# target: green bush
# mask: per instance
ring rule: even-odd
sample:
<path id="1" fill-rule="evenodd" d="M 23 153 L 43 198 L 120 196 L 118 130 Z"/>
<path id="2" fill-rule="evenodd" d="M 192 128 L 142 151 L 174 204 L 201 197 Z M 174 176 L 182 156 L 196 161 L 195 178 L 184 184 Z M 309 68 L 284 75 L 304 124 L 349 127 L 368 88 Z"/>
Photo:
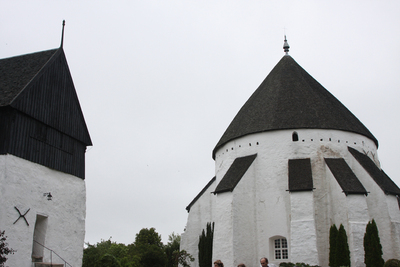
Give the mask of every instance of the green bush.
<path id="1" fill-rule="evenodd" d="M 214 223 L 207 223 L 206 228 L 206 232 L 203 228 L 202 234 L 199 237 L 198 250 L 199 248 L 198 254 L 199 266 L 202 267 L 207 267 L 212 265 L 213 234 L 214 232 Z"/>
<path id="2" fill-rule="evenodd" d="M 336 247 L 336 252 L 335 250 L 336 257 L 335 262 L 336 266 L 348 266 L 350 267 L 350 252 L 348 244 L 347 235 L 343 225 L 341 224 L 339 228 L 338 233 Z"/>
<path id="3" fill-rule="evenodd" d="M 8 243 L 6 242 L 7 236 L 5 236 L 5 231 L 3 230 L 4 231 L 0 231 L 0 266 L 4 266 L 2 265 L 7 261 L 7 257 L 5 257 L 9 254 L 14 254 L 16 251 L 11 248 L 8 247 Z"/>
<path id="4" fill-rule="evenodd" d="M 290 262 L 286 263 L 287 262 L 284 262 L 280 263 L 279 267 L 320 267 L 317 265 L 311 265 L 303 263 L 297 263 L 295 264 Z"/>
<path id="5" fill-rule="evenodd" d="M 336 245 L 338 233 L 338 230 L 335 224 L 333 224 L 330 229 L 329 240 L 330 247 L 329 250 L 329 266 L 334 267 L 336 266 L 335 259 L 336 261 Z"/>
<path id="6" fill-rule="evenodd" d="M 350 267 L 351 263 L 350 262 L 350 252 L 348 244 L 347 235 L 343 225 L 341 224 L 338 230 L 335 224 L 333 224 L 330 229 L 329 236 L 329 267 L 340 267 L 345 266 Z"/>
<path id="7" fill-rule="evenodd" d="M 383 252 L 382 251 L 382 247 L 380 241 L 378 229 L 376 224 L 374 220 L 371 221 L 373 222 L 368 222 L 367 226 L 366 227 L 366 231 L 364 237 L 364 252 L 365 250 L 364 262 L 366 265 L 366 267 L 382 267 L 385 263 L 382 257 Z"/>
<path id="8" fill-rule="evenodd" d="M 400 267 L 400 260 L 396 259 L 390 259 L 386 261 L 384 265 L 384 267 Z"/>

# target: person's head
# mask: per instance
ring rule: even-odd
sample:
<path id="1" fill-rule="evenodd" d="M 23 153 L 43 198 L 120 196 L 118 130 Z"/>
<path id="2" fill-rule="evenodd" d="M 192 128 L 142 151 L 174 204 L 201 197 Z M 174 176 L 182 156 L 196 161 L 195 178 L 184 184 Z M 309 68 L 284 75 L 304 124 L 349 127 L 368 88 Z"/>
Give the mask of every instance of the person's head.
<path id="1" fill-rule="evenodd" d="M 245 264 L 242 263 L 237 266 L 238 267 L 246 267 Z"/>
<path id="2" fill-rule="evenodd" d="M 224 265 L 221 260 L 216 260 L 214 263 L 214 267 L 224 267 Z"/>
<path id="3" fill-rule="evenodd" d="M 260 263 L 262 267 L 267 267 L 268 263 L 268 259 L 265 257 L 264 257 L 260 259 Z"/>

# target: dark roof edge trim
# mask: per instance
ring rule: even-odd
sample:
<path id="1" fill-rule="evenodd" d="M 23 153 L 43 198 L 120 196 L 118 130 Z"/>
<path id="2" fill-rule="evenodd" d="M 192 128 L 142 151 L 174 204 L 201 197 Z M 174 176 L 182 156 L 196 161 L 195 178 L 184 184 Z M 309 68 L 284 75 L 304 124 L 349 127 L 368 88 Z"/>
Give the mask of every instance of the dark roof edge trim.
<path id="1" fill-rule="evenodd" d="M 233 192 L 233 189 L 222 189 L 224 190 L 220 190 L 212 192 L 214 195 L 222 193 L 231 192 Z"/>
<path id="2" fill-rule="evenodd" d="M 285 191 L 291 192 L 289 193 L 296 192 L 301 192 L 308 191 L 312 191 L 316 188 L 311 188 L 313 189 L 295 189 L 289 190 L 289 189 Z"/>
<path id="3" fill-rule="evenodd" d="M 204 193 L 211 185 L 211 184 L 215 182 L 216 178 L 216 176 L 214 176 L 200 192 L 190 203 L 186 208 L 187 211 L 190 212 L 190 209 L 193 204 L 194 206 L 194 204 Z"/>
<path id="4" fill-rule="evenodd" d="M 353 195 L 358 194 L 367 196 L 368 194 L 368 192 L 363 192 L 359 191 L 361 192 L 355 191 L 350 191 L 352 192 L 348 191 L 343 191 L 343 192 L 346 196 L 351 194 L 355 194 Z"/>

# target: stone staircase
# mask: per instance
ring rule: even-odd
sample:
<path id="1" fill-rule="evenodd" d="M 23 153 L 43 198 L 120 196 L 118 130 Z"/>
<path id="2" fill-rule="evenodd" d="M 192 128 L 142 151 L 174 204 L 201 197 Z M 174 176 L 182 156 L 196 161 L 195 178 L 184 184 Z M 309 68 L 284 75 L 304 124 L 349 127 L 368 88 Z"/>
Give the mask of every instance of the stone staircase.
<path id="1" fill-rule="evenodd" d="M 60 264 L 52 263 L 43 262 L 43 257 L 37 256 L 32 256 L 32 260 L 34 264 L 34 267 L 65 267 L 65 265 L 64 264 Z"/>

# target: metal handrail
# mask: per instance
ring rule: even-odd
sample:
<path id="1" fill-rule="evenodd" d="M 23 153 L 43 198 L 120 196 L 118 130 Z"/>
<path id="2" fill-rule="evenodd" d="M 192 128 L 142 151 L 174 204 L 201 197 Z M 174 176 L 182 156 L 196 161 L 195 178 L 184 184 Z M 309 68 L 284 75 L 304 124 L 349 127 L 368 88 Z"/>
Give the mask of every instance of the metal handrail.
<path id="1" fill-rule="evenodd" d="M 50 251 L 50 261 L 51 261 L 50 263 L 52 264 L 52 253 L 56 254 L 63 262 L 64 260 L 64 264 L 69 266 L 72 267 L 72 265 L 71 265 L 59 255 L 54 251 L 51 249 L 47 247 L 35 240 L 33 240 L 34 242 L 38 244 L 44 248 L 45 248 Z"/>

